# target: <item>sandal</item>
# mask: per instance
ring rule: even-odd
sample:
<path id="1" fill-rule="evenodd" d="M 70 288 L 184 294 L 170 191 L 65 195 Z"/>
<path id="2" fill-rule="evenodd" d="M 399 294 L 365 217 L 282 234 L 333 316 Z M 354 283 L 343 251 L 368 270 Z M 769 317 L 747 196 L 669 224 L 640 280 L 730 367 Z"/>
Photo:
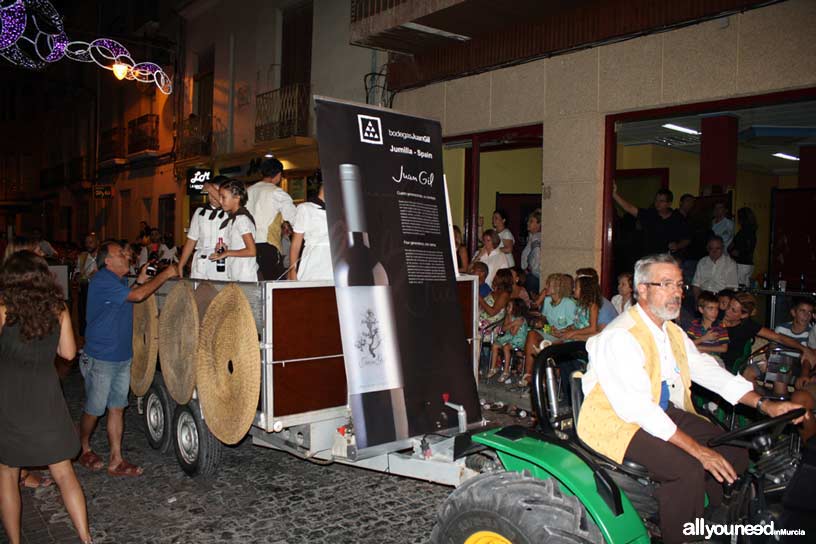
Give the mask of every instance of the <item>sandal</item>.
<path id="1" fill-rule="evenodd" d="M 486 376 L 486 379 L 490 379 L 497 375 L 499 372 L 499 368 L 495 367 L 489 370 Z"/>
<path id="2" fill-rule="evenodd" d="M 114 476 L 140 476 L 143 472 L 143 468 L 133 464 L 129 463 L 123 459 L 117 466 L 113 467 L 108 467 L 107 471 L 109 475 Z"/>
<path id="3" fill-rule="evenodd" d="M 78 460 L 78 463 L 82 466 L 91 471 L 97 471 L 101 470 L 104 466 L 104 462 L 96 453 L 91 450 L 88 450 L 81 455 Z"/>
<path id="4" fill-rule="evenodd" d="M 510 377 L 510 372 L 505 371 L 500 375 L 499 380 L 500 383 L 506 383 Z"/>
<path id="5" fill-rule="evenodd" d="M 526 387 L 530 385 L 531 379 L 531 374 L 524 374 L 524 376 L 519 380 L 518 385 L 522 387 Z"/>
<path id="6" fill-rule="evenodd" d="M 30 471 L 24 478 L 21 478 L 19 484 L 21 488 L 35 489 L 43 487 L 48 487 L 54 484 L 54 480 L 50 478 L 46 477 L 40 476 Z"/>

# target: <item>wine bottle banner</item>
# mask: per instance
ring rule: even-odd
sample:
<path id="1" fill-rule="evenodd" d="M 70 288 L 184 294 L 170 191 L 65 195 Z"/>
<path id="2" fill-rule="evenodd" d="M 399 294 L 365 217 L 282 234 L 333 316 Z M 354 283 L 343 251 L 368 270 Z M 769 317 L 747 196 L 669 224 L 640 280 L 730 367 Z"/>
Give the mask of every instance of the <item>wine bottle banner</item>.
<path id="1" fill-rule="evenodd" d="M 324 187 L 337 305 L 353 430 L 359 452 L 405 449 L 408 437 L 455 428 L 456 413 L 444 404 L 444 397 L 465 407 L 469 423 L 482 420 L 474 376 L 474 350 L 468 346 L 465 331 L 473 329 L 464 324 L 453 262 L 444 185 L 434 181 L 443 179 L 441 127 L 439 123 L 368 106 L 315 97 L 318 145 Z"/>

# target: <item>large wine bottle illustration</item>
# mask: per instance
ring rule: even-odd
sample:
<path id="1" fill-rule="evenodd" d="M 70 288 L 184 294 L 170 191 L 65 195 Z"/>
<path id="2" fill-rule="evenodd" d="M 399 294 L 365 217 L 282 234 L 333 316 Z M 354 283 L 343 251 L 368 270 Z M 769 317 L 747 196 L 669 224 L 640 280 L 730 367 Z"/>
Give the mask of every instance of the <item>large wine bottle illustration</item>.
<path id="1" fill-rule="evenodd" d="M 347 249 L 341 260 L 334 267 L 336 293 L 346 365 L 349 399 L 354 419 L 354 427 L 358 449 L 409 438 L 403 378 L 391 289 L 386 271 L 371 252 L 362 192 L 362 180 L 359 166 L 352 164 L 339 164 L 339 177 L 347 229 Z"/>

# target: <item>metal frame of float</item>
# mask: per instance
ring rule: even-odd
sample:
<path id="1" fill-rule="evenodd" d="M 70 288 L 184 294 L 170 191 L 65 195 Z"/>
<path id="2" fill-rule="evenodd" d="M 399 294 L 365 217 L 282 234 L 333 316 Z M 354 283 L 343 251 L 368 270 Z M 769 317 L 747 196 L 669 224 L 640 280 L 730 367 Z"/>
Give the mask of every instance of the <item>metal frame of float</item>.
<path id="1" fill-rule="evenodd" d="M 311 365 L 316 361 L 342 365 L 343 353 L 337 329 L 337 341 L 329 352 L 305 357 L 283 357 L 276 359 L 275 297 L 296 289 L 331 289 L 332 306 L 324 308 L 331 318 L 336 310 L 332 281 L 293 282 L 289 281 L 265 281 L 256 283 L 239 283 L 252 309 L 260 340 L 261 390 L 258 410 L 248 434 L 252 437 L 253 444 L 287 452 L 304 459 L 322 463 L 333 462 L 455 486 L 479 472 L 465 466 L 465 459 L 454 460 L 454 434 L 448 437 L 433 435 L 424 438 L 431 443 L 431 456 L 426 458 L 421 448 L 421 437 L 412 438 L 402 443 L 367 449 L 365 458 L 358 457 L 356 448 L 337 431 L 351 420 L 351 411 L 346 403 L 290 413 L 275 413 L 276 373 L 282 374 L 288 365 Z M 461 299 L 465 291 L 468 295 L 470 307 L 464 310 L 468 327 L 467 340 L 470 345 L 475 380 L 478 373 L 478 358 L 480 346 L 476 345 L 478 312 L 478 281 L 476 276 L 460 274 L 457 278 L 457 291 Z M 164 299 L 175 284 L 172 280 L 155 292 L 159 310 L 163 307 Z M 219 290 L 229 282 L 210 282 Z M 483 421 L 469 426 L 473 428 L 485 425 Z M 206 422 L 206 414 L 202 410 L 202 419 Z M 200 282 L 192 280 L 196 289 Z M 345 382 L 342 386 L 345 396 Z"/>

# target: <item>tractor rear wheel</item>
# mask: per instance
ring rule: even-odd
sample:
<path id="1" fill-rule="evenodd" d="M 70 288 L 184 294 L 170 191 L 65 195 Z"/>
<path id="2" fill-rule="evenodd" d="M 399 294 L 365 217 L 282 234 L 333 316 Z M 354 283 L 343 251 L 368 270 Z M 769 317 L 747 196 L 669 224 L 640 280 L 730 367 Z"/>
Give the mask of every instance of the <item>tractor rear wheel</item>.
<path id="1" fill-rule="evenodd" d="M 516 472 L 501 472 L 481 475 L 470 479 L 452 493 L 439 508 L 437 523 L 430 538 L 433 544 L 481 544 L 602 543 L 603 539 L 598 529 L 576 497 L 564 495 L 554 479 L 541 480 Z"/>

